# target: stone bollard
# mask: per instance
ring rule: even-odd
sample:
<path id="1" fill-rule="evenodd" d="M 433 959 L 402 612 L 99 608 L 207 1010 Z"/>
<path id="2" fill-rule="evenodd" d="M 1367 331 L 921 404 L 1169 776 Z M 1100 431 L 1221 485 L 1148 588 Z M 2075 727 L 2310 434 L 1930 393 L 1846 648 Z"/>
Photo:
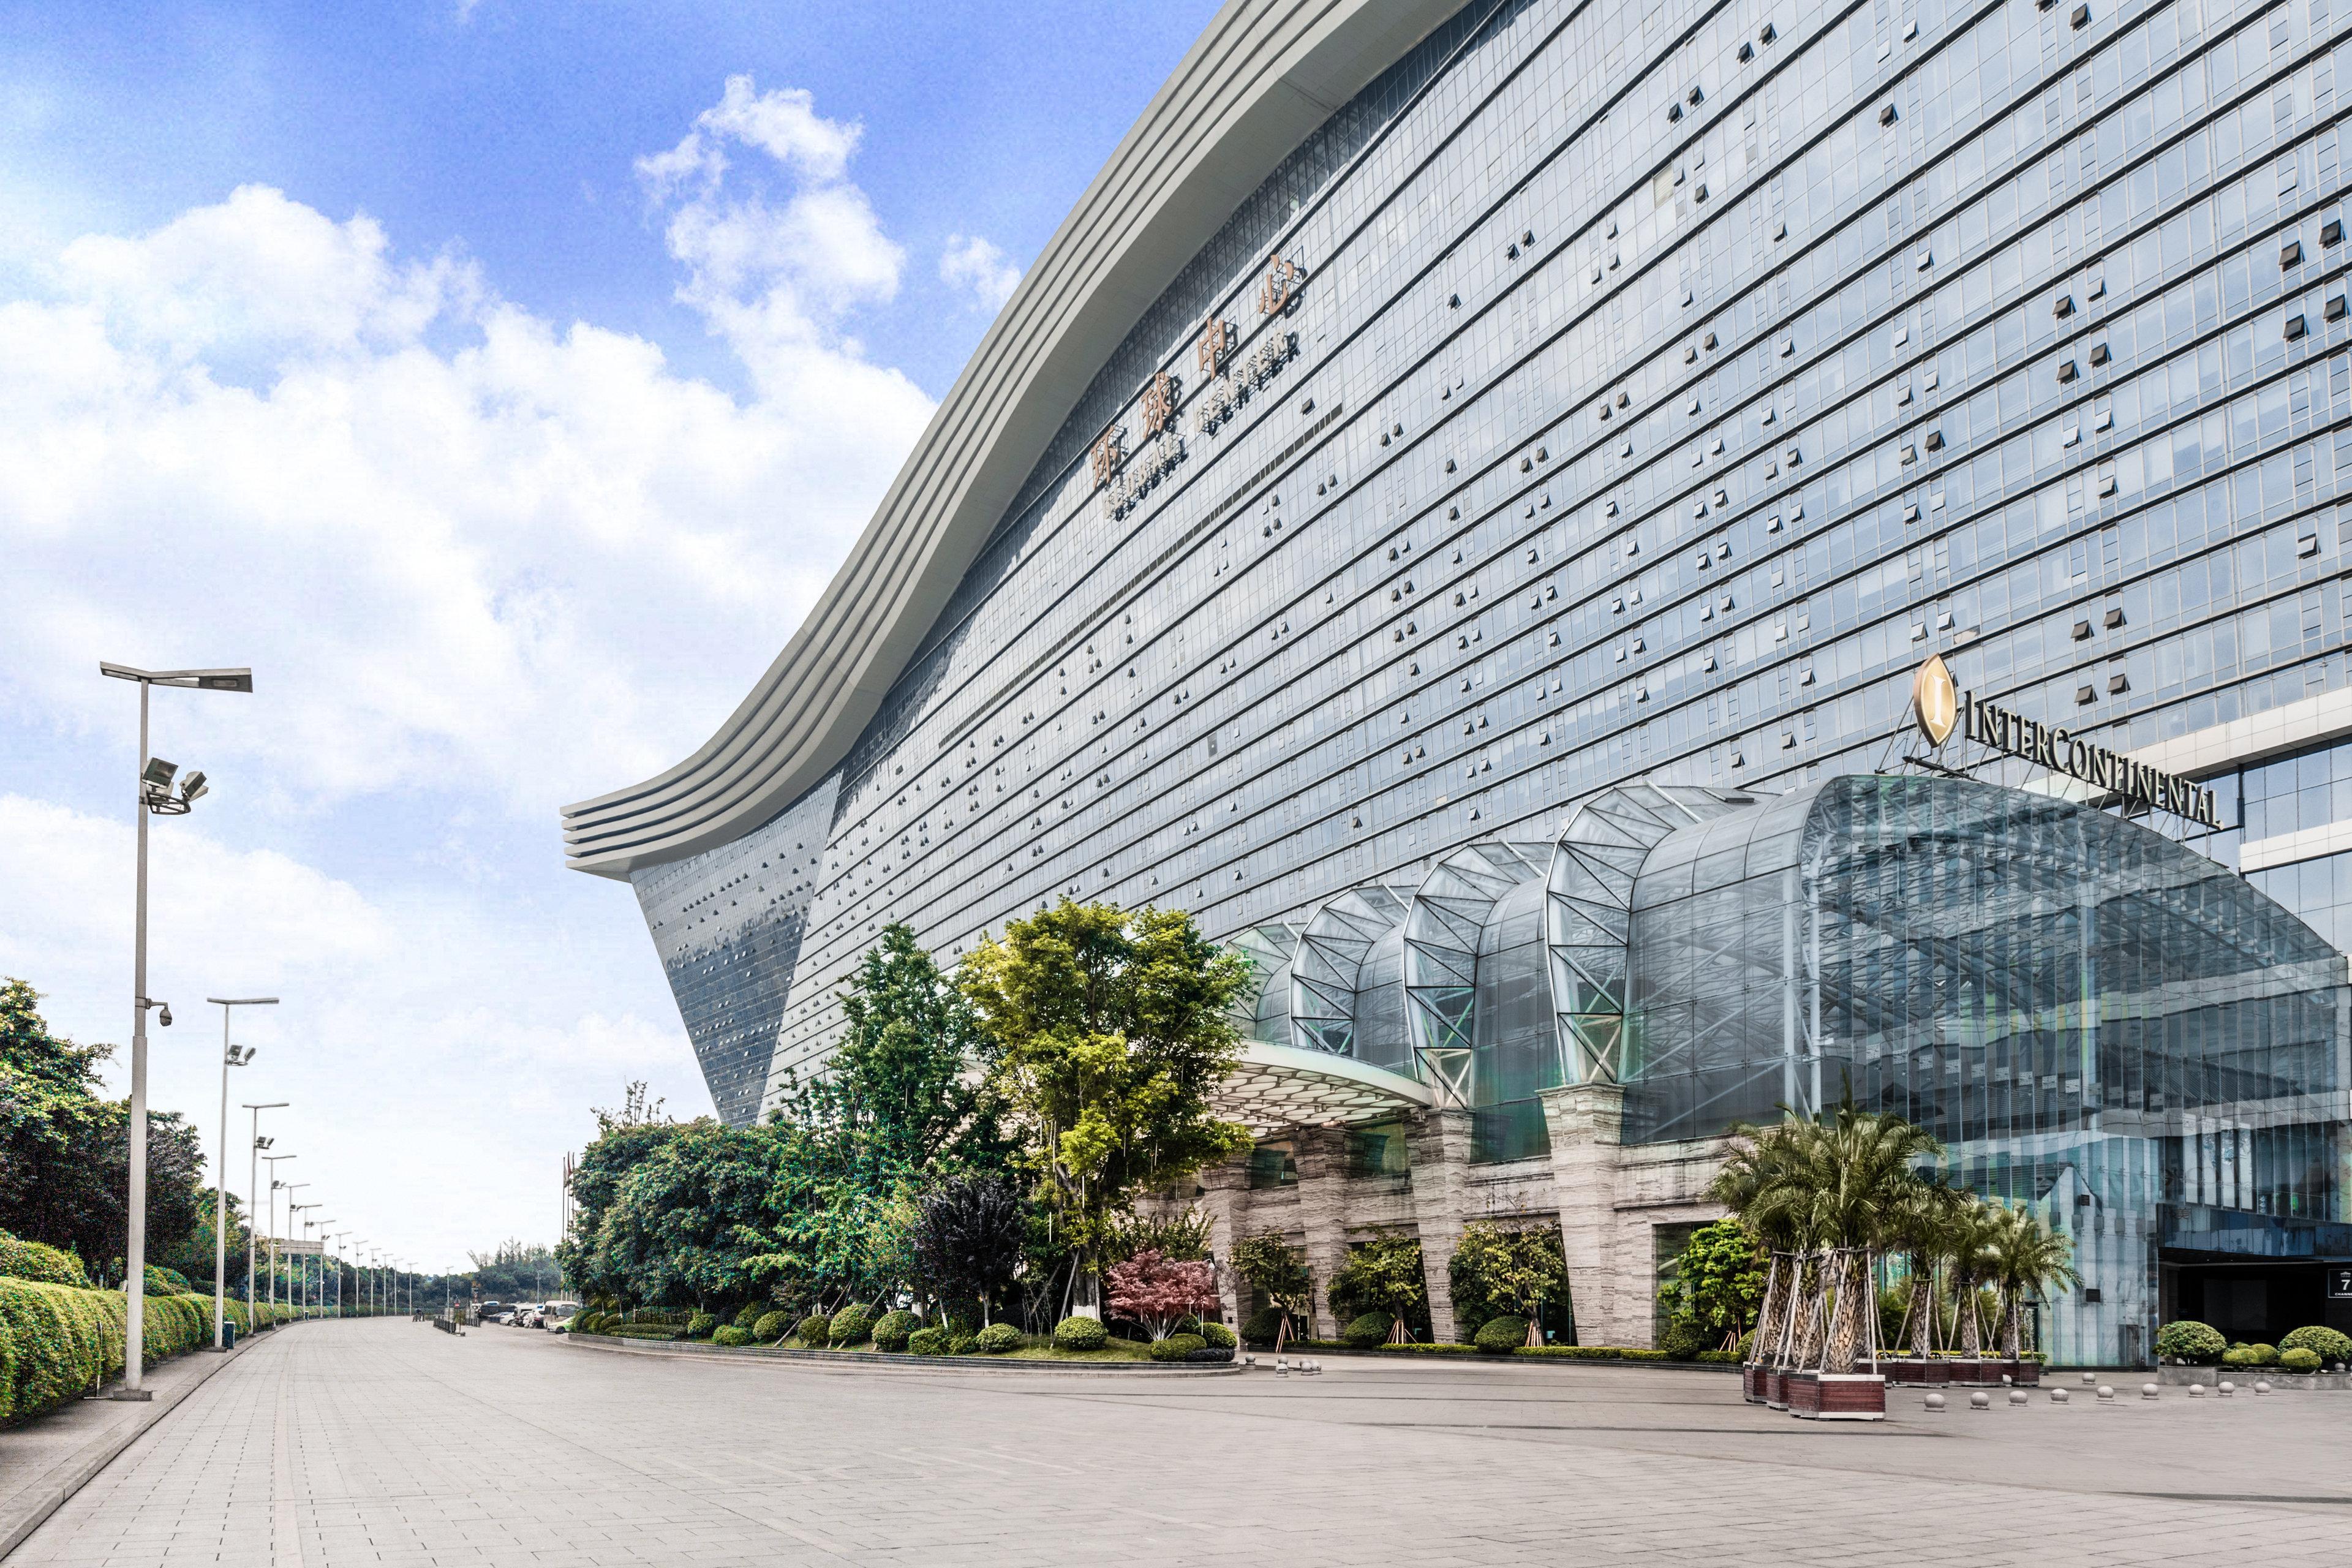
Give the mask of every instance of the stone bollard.
<path id="1" fill-rule="evenodd" d="M 2189 1386 L 2189 1396 L 2193 1399 L 2201 1399 L 2204 1395 L 2206 1391 L 2202 1384 L 2193 1384 Z"/>
<path id="2" fill-rule="evenodd" d="M 2141 1396 L 2144 1401 L 2153 1401 L 2158 1399 L 2160 1394 L 2159 1385 L 2153 1383 L 2142 1384 Z"/>
<path id="3" fill-rule="evenodd" d="M 2097 1400 L 2103 1404 L 2112 1404 L 2116 1398 L 2116 1394 L 2112 1385 L 2099 1384 L 2096 1391 Z"/>
<path id="4" fill-rule="evenodd" d="M 2095 1372 L 2086 1371 L 2081 1373 L 2081 1380 L 2083 1384 L 2087 1387 L 2095 1386 L 2098 1382 Z"/>
<path id="5" fill-rule="evenodd" d="M 2062 1387 L 2054 1387 L 2050 1390 L 2051 1402 L 2055 1405 L 2064 1405 L 2069 1402 L 2068 1391 Z"/>
<path id="6" fill-rule="evenodd" d="M 2029 1404 L 2031 1398 L 2024 1390 L 2013 1387 L 2009 1391 L 2008 1401 L 2011 1406 L 2023 1406 Z"/>
<path id="7" fill-rule="evenodd" d="M 1925 1397 L 1925 1408 L 1929 1413 L 1943 1413 L 1947 1407 L 1947 1397 L 1941 1393 L 1930 1392 Z"/>
<path id="8" fill-rule="evenodd" d="M 2254 1391 L 2257 1395 L 2265 1395 L 2272 1391 L 2271 1386 L 2267 1380 L 2258 1380 L 2253 1386 Z"/>
<path id="9" fill-rule="evenodd" d="M 2218 1385 L 2216 1392 L 2217 1397 L 2223 1398 L 2229 1398 L 2235 1393 L 2235 1386 L 2231 1382 L 2222 1381 Z"/>
<path id="10" fill-rule="evenodd" d="M 1276 1377 L 1286 1377 L 1288 1373 L 1288 1368 L 1286 1363 L 1283 1359 L 1277 1358 L 1274 1370 Z"/>
<path id="11" fill-rule="evenodd" d="M 1969 1406 L 1972 1411 L 1989 1410 L 1990 1406 L 1990 1394 L 1980 1390 L 1969 1394 Z"/>

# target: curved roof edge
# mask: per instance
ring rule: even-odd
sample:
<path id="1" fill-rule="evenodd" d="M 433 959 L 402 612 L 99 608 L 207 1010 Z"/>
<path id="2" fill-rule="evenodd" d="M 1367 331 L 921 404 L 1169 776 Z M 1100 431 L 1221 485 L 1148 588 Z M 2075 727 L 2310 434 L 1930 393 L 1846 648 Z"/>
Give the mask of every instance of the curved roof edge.
<path id="1" fill-rule="evenodd" d="M 772 817 L 845 757 L 1078 399 L 1147 310 L 1234 211 L 1314 130 L 1461 6 L 1463 0 L 1229 0 L 1161 88 L 1032 266 L 934 416 L 840 570 L 749 696 L 694 755 L 650 780 L 562 808 L 566 858 L 573 868 L 617 878 L 725 843 Z"/>

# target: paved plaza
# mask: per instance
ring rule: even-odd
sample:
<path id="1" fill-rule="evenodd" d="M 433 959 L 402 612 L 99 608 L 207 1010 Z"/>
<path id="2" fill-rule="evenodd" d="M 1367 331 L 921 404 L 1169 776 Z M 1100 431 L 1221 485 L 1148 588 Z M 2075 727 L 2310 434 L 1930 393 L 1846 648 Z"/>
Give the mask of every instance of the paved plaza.
<path id="1" fill-rule="evenodd" d="M 529 1331 L 483 1329 L 456 1339 L 417 1323 L 379 1321 L 305 1324 L 273 1333 L 216 1374 L 57 1513 L 8 1560 L 8 1567 L 418 1564 L 1596 1564 L 1625 1562 L 2069 1563 L 2340 1562 L 2352 1499 L 2341 1456 L 2352 1398 L 2309 1393 L 2192 1403 L 2177 1388 L 2156 1403 L 1926 1414 L 1912 1392 L 1883 1426 L 1816 1426 L 1745 1406 L 1730 1376 L 1672 1370 L 1333 1361 L 1320 1378 L 1140 1379 L 902 1370 L 608 1353 Z"/>

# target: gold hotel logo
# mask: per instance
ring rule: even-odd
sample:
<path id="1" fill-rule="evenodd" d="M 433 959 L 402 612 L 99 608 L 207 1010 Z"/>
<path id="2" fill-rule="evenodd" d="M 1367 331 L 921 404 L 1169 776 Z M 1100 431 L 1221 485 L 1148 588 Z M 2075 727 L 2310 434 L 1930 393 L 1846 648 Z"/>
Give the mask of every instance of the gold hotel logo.
<path id="1" fill-rule="evenodd" d="M 1913 719 L 1930 746 L 1940 746 L 1952 731 L 1958 715 L 1958 695 L 1951 675 L 1940 656 L 1933 656 L 1916 671 L 1912 694 Z"/>

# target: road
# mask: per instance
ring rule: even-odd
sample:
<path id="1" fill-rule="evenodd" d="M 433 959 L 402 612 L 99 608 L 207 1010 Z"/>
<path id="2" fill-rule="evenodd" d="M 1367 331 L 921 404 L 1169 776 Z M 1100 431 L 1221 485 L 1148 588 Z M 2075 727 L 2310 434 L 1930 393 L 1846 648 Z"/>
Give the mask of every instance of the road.
<path id="1" fill-rule="evenodd" d="M 2339 1459 L 2352 1394 L 2305 1394 L 2191 1402 L 2173 1388 L 2158 1403 L 1927 1414 L 1910 1393 L 1885 1426 L 1822 1427 L 1743 1406 L 1728 1376 L 1672 1370 L 1332 1362 L 1324 1376 L 1139 1381 L 634 1356 L 573 1346 L 541 1333 L 485 1328 L 457 1339 L 404 1320 L 303 1324 L 272 1333 L 198 1390 L 29 1538 L 6 1568 L 523 1564 L 1073 1564 L 1416 1565 L 1821 1561 L 1979 1563 L 2336 1563 L 2352 1495 Z"/>

